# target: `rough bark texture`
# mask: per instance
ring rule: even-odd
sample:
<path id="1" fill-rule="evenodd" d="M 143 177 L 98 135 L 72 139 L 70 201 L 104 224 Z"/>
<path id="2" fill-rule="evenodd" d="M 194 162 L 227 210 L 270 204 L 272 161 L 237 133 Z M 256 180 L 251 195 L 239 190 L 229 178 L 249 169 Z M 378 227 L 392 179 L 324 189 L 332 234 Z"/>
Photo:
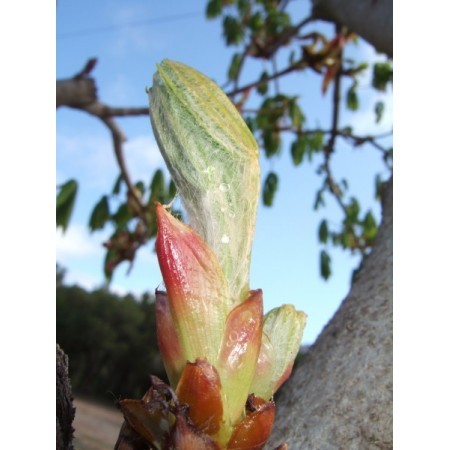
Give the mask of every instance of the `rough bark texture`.
<path id="1" fill-rule="evenodd" d="M 68 376 L 68 358 L 58 344 L 56 346 L 56 450 L 73 450 L 72 442 L 74 429 L 73 430 L 72 424 L 75 414 L 75 409 L 72 404 L 72 395 L 69 377 Z"/>
<path id="2" fill-rule="evenodd" d="M 393 56 L 393 6 L 392 0 L 312 0 L 313 6 L 313 11 L 316 17 L 343 25 L 347 26 L 374 46 L 377 51 L 387 54 L 391 59 Z"/>
<path id="3" fill-rule="evenodd" d="M 277 402 L 277 416 L 273 434 L 267 448 L 272 448 L 285 440 L 289 445 L 289 450 L 299 449 L 306 450 L 360 450 L 393 449 L 392 416 L 392 375 L 393 361 L 392 346 L 393 342 L 392 305 L 393 298 L 392 179 L 385 187 L 382 224 L 371 254 L 365 259 L 349 294 L 296 371 L 283 389 Z"/>

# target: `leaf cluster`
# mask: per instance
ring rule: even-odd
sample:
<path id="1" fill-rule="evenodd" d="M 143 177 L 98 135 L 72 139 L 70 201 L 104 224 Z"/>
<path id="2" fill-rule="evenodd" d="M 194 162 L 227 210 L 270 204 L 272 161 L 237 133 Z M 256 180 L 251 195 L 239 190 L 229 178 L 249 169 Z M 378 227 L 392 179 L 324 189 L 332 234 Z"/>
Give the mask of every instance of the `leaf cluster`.
<path id="1" fill-rule="evenodd" d="M 149 184 L 145 185 L 141 180 L 134 185 L 134 196 L 128 191 L 124 200 L 120 201 L 121 188 L 124 183 L 123 176 L 119 175 L 110 194 L 102 196 L 93 209 L 89 221 L 89 228 L 91 232 L 102 229 L 109 224 L 113 228 L 113 233 L 104 245 L 107 250 L 104 263 L 104 271 L 106 279 L 110 281 L 116 267 L 124 261 L 133 262 L 138 249 L 156 235 L 157 228 L 154 208 L 155 202 L 168 203 L 173 200 L 176 194 L 176 189 L 172 180 L 166 183 L 162 170 L 158 169 L 154 174 Z M 113 208 L 114 203 L 118 204 Z"/>
<path id="2" fill-rule="evenodd" d="M 337 27 L 334 35 L 328 36 L 311 28 L 314 18 L 306 18 L 298 23 L 294 23 L 287 7 L 289 2 L 278 0 L 209 0 L 206 9 L 206 16 L 211 19 L 221 17 L 224 40 L 227 46 L 239 47 L 239 51 L 233 54 L 228 70 L 228 81 L 234 86 L 229 93 L 244 116 L 247 124 L 257 138 L 263 155 L 269 159 L 281 155 L 285 146 L 285 136 L 290 134 L 290 155 L 294 166 L 300 166 L 306 162 L 313 163 L 322 159 L 316 172 L 322 179 L 322 184 L 317 191 L 314 210 L 324 206 L 327 195 L 336 201 L 342 211 L 342 222 L 331 228 L 326 218 L 319 224 L 319 242 L 325 246 L 333 245 L 364 255 L 370 250 L 377 232 L 377 224 L 371 211 L 361 212 L 357 196 L 348 191 L 348 185 L 344 179 L 340 185 L 335 182 L 330 163 L 333 153 L 337 151 L 340 140 L 359 146 L 367 143 L 380 152 L 388 169 L 392 167 L 392 149 L 383 148 L 374 136 L 356 136 L 348 125 L 341 125 L 339 119 L 340 97 L 349 111 L 356 112 L 360 109 L 359 78 L 369 67 L 366 62 L 356 61 L 345 56 L 346 45 L 357 41 L 356 35 L 343 27 Z M 311 128 L 308 124 L 311 120 L 303 106 L 300 93 L 293 95 L 282 90 L 281 79 L 291 73 L 300 74 L 307 69 L 314 71 L 322 80 L 323 95 L 333 85 L 332 114 L 329 128 Z M 375 63 L 372 68 L 372 87 L 382 93 L 392 81 L 392 62 Z M 264 206 L 273 206 L 282 179 L 274 168 L 264 176 L 262 194 Z M 243 75 L 246 61 L 251 59 L 272 62 L 272 69 L 264 62 L 259 76 L 251 83 L 242 86 L 241 79 Z M 331 257 L 325 247 L 319 254 L 321 276 L 326 280 L 331 274 Z M 374 105 L 374 122 L 381 122 L 384 111 L 384 102 L 379 100 Z M 251 100 L 253 104 L 261 99 L 256 109 L 245 108 Z M 282 70 L 278 70 L 280 59 L 284 59 L 287 63 Z M 346 88 L 345 95 L 340 94 Z M 380 181 L 378 173 L 375 178 Z"/>

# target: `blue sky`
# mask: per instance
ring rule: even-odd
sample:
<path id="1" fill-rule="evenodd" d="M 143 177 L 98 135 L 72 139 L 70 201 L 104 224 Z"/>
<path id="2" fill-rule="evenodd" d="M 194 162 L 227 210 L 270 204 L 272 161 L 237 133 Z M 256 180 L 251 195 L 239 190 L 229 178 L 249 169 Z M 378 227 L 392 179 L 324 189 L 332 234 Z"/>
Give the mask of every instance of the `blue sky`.
<path id="1" fill-rule="evenodd" d="M 59 1 L 57 7 L 56 72 L 57 78 L 71 77 L 81 69 L 90 57 L 98 57 L 98 62 L 93 74 L 97 83 L 99 99 L 112 106 L 143 106 L 147 104 L 145 88 L 151 86 L 156 64 L 165 58 L 181 61 L 203 72 L 223 86 L 231 57 L 235 49 L 225 47 L 221 34 L 220 20 L 207 21 L 204 15 L 205 2 L 170 1 L 166 2 L 120 1 L 71 2 Z M 320 163 L 320 158 L 297 168 L 292 165 L 287 144 L 279 158 L 261 159 L 262 178 L 271 169 L 280 174 L 280 184 L 273 208 L 259 207 L 251 272 L 251 288 L 263 288 L 266 311 L 282 303 L 291 303 L 308 314 L 308 323 L 304 336 L 304 343 L 312 343 L 333 314 L 348 291 L 352 270 L 358 265 L 359 259 L 337 249 L 329 248 L 333 261 L 333 275 L 326 283 L 320 278 L 317 227 L 323 217 L 338 224 L 340 212 L 331 198 L 327 198 L 327 208 L 314 212 L 312 208 L 315 194 L 321 182 L 315 171 Z M 112 230 L 90 234 L 87 228 L 90 211 L 101 195 L 110 191 L 118 173 L 109 133 L 102 123 L 84 113 L 61 108 L 57 111 L 56 162 L 56 182 L 60 183 L 75 177 L 80 183 L 80 190 L 70 227 L 64 236 L 58 230 L 56 241 L 56 260 L 68 270 L 67 281 L 92 288 L 103 283 L 102 267 L 104 251 L 101 245 Z M 379 171 L 385 173 L 377 151 L 364 147 L 354 149 L 342 145 L 331 162 L 338 179 L 345 177 L 364 206 L 375 206 L 375 215 L 379 219 L 380 211 L 374 200 L 374 174 Z M 117 119 L 128 139 L 124 147 L 125 154 L 132 178 L 148 183 L 155 169 L 165 167 L 154 140 L 148 117 Z M 361 108 L 356 114 L 342 109 L 342 119 L 360 133 L 388 131 L 392 126 L 392 99 L 390 93 L 383 95 L 374 92 L 370 87 L 370 76 L 361 80 Z M 128 264 L 121 265 L 115 273 L 111 289 L 123 293 L 130 291 L 138 295 L 145 291 L 153 291 L 160 282 L 161 277 L 151 243 L 139 251 L 132 272 L 127 276 Z M 328 127 L 330 122 L 330 97 L 320 95 L 320 79 L 312 73 L 291 76 L 284 81 L 291 92 L 299 94 L 310 125 Z M 383 59 L 361 40 L 351 51 L 354 56 L 366 60 Z M 385 118 L 379 126 L 375 126 L 373 108 L 375 100 L 382 97 L 386 102 Z M 293 1 L 290 5 L 295 20 L 303 17 L 309 2 Z M 261 62 L 247 66 L 243 79 L 250 81 L 260 70 Z"/>

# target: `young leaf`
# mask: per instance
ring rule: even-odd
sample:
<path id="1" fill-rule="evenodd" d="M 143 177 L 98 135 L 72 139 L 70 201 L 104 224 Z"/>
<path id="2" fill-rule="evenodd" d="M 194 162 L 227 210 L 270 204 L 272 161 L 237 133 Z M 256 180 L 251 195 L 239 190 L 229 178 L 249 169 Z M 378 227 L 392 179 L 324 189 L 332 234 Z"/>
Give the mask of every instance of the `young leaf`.
<path id="1" fill-rule="evenodd" d="M 210 0 L 207 5 L 206 11 L 206 15 L 208 19 L 211 19 L 216 17 L 220 15 L 222 11 L 222 7 L 221 0 Z"/>
<path id="2" fill-rule="evenodd" d="M 375 111 L 376 119 L 376 123 L 379 123 L 381 120 L 383 115 L 384 109 L 384 103 L 380 101 L 378 101 L 375 105 Z"/>
<path id="3" fill-rule="evenodd" d="M 103 196 L 100 200 L 95 206 L 91 214 L 89 222 L 89 228 L 91 232 L 97 230 L 102 229 L 109 218 L 110 214 L 108 200 L 107 196 Z"/>
<path id="4" fill-rule="evenodd" d="M 232 59 L 228 72 L 228 79 L 232 81 L 236 80 L 239 76 L 240 70 L 244 55 L 241 53 L 235 53 L 232 58 Z"/>
<path id="5" fill-rule="evenodd" d="M 263 333 L 263 339 L 259 356 L 255 376 L 249 391 L 266 400 L 270 399 L 283 383 L 287 380 L 291 373 L 295 358 L 298 353 L 307 317 L 305 313 L 297 311 L 292 305 L 284 305 L 272 310 L 264 316 Z"/>
<path id="6" fill-rule="evenodd" d="M 267 176 L 264 183 L 263 196 L 263 202 L 265 206 L 272 206 L 275 194 L 278 187 L 278 177 L 274 172 L 270 172 Z"/>
<path id="7" fill-rule="evenodd" d="M 381 62 L 379 63 L 375 63 L 373 67 L 373 71 L 372 86 L 376 89 L 381 91 L 385 91 L 388 83 L 392 82 L 393 76 L 392 67 L 389 62 Z"/>
<path id="8" fill-rule="evenodd" d="M 352 111 L 356 111 L 357 110 L 359 106 L 359 102 L 358 97 L 356 90 L 357 85 L 355 83 L 348 89 L 346 98 L 347 108 Z"/>
<path id="9" fill-rule="evenodd" d="M 120 192 L 121 183 L 123 182 L 123 177 L 121 173 L 120 173 L 115 182 L 112 190 L 112 194 L 114 195 L 118 195 Z"/>
<path id="10" fill-rule="evenodd" d="M 289 108 L 288 112 L 291 119 L 292 125 L 295 129 L 300 130 L 303 124 L 304 120 L 304 116 L 298 104 L 297 105 L 296 97 L 289 102 Z"/>
<path id="11" fill-rule="evenodd" d="M 236 45 L 240 43 L 244 37 L 244 30 L 242 25 L 240 21 L 235 18 L 231 16 L 225 16 L 223 22 L 223 28 L 224 36 L 226 41 L 226 45 Z"/>
<path id="12" fill-rule="evenodd" d="M 304 156 L 307 142 L 305 137 L 303 136 L 299 136 L 291 145 L 291 154 L 294 165 L 296 166 L 302 163 Z"/>
<path id="13" fill-rule="evenodd" d="M 308 144 L 311 151 L 319 152 L 322 151 L 323 147 L 324 133 L 320 131 L 318 131 L 310 136 L 309 141 L 308 139 Z"/>
<path id="14" fill-rule="evenodd" d="M 204 75 L 191 68 L 180 63 L 164 60 L 159 66 L 149 95 L 152 125 L 158 144 L 185 206 L 192 226 L 203 238 L 218 257 L 232 295 L 237 299 L 245 299 L 249 289 L 249 278 L 250 258 L 260 186 L 258 145 L 242 117 L 226 95 L 217 85 Z"/>
<path id="15" fill-rule="evenodd" d="M 378 231 L 378 228 L 375 220 L 371 212 L 369 211 L 366 215 L 363 221 L 363 236 L 369 244 L 373 243 Z"/>
<path id="16" fill-rule="evenodd" d="M 278 153 L 281 147 L 281 142 L 280 133 L 269 129 L 270 130 L 264 130 L 262 134 L 264 150 L 268 159 Z"/>
<path id="17" fill-rule="evenodd" d="M 330 277 L 331 273 L 331 261 L 330 257 L 326 251 L 322 250 L 320 254 L 320 272 L 322 277 L 326 280 Z"/>
<path id="18" fill-rule="evenodd" d="M 65 232 L 68 226 L 70 220 L 74 205 L 78 187 L 78 184 L 76 180 L 71 179 L 62 185 L 56 199 L 56 226 L 62 228 L 63 232 Z"/>
<path id="19" fill-rule="evenodd" d="M 267 93 L 268 89 L 268 81 L 267 81 L 269 76 L 267 72 L 268 71 L 264 71 L 261 76 L 259 82 L 260 80 L 260 84 L 258 84 L 257 88 L 257 92 L 262 95 L 264 95 Z"/>
<path id="20" fill-rule="evenodd" d="M 321 221 L 319 228 L 319 240 L 320 242 L 325 244 L 327 242 L 328 238 L 328 229 L 327 222 L 325 219 Z"/>
<path id="21" fill-rule="evenodd" d="M 161 169 L 158 169 L 154 174 L 150 185 L 151 193 L 151 197 L 152 199 L 156 199 L 165 191 L 164 176 L 164 175 Z"/>

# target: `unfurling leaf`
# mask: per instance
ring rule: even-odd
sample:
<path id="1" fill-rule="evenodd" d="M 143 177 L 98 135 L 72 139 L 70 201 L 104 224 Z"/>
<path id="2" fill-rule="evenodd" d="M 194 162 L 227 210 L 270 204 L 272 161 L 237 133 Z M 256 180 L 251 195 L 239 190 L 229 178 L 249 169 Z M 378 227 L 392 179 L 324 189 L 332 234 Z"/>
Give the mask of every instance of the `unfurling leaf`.
<path id="1" fill-rule="evenodd" d="M 239 113 L 226 95 L 217 85 L 204 75 L 191 68 L 180 63 L 164 60 L 159 66 L 149 95 L 152 126 L 159 146 L 186 208 L 192 226 L 203 238 L 217 256 L 233 297 L 238 301 L 245 299 L 249 289 L 249 277 L 250 259 L 260 185 L 259 172 L 258 146 L 253 136 Z"/>
<path id="2" fill-rule="evenodd" d="M 298 353 L 307 317 L 305 313 L 297 311 L 292 305 L 284 305 L 270 311 L 264 316 L 263 335 L 263 339 L 260 354 L 258 360 L 256 372 L 250 389 L 255 395 L 264 399 L 269 400 L 284 382 L 287 380 L 291 373 L 295 358 Z"/>

